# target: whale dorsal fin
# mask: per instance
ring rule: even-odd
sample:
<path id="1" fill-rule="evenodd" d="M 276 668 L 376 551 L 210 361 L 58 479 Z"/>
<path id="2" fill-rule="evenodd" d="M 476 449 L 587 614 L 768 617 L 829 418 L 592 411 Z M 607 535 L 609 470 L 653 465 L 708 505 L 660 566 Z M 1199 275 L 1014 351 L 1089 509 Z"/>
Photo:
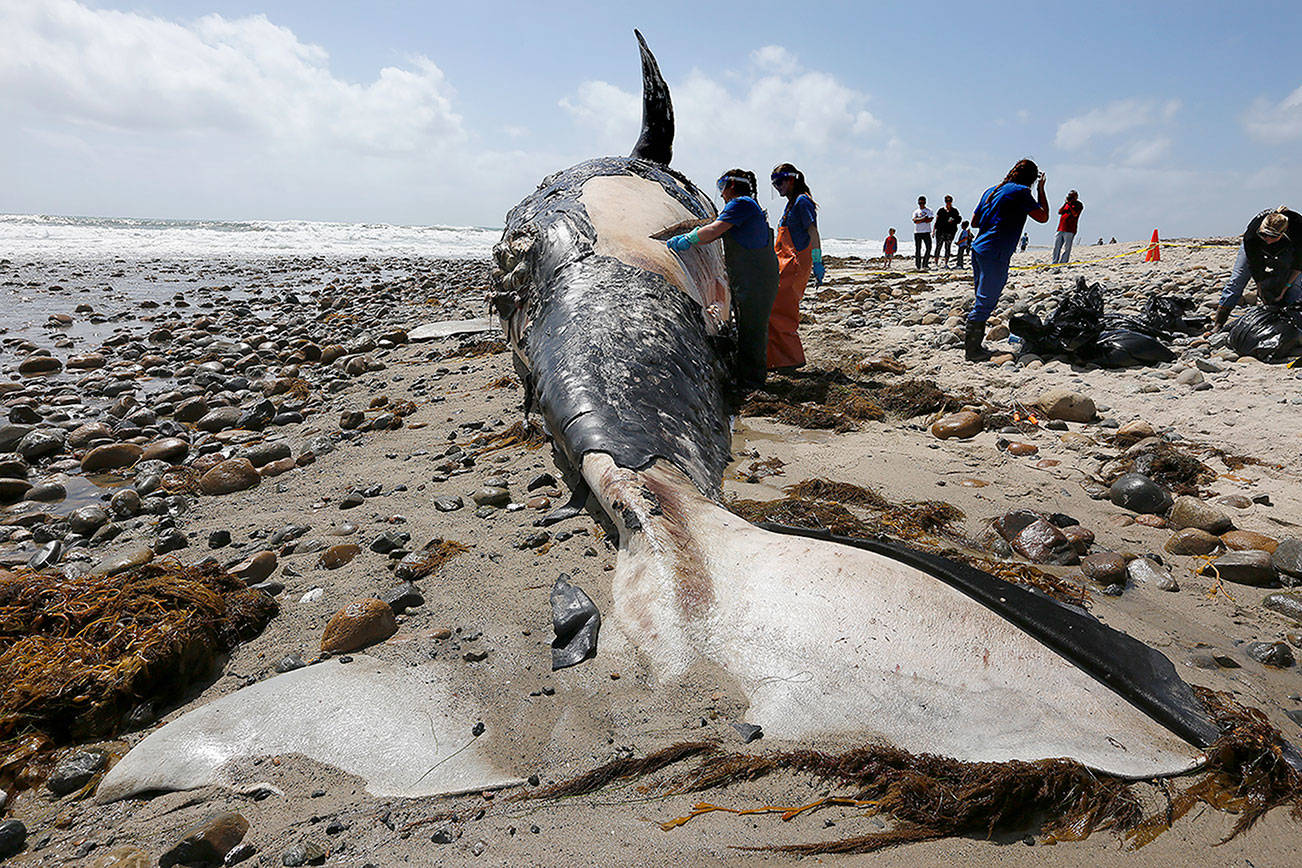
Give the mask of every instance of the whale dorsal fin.
<path id="1" fill-rule="evenodd" d="M 671 162 L 674 131 L 673 110 L 669 90 L 660 73 L 657 62 L 639 31 L 635 30 L 640 48 L 643 78 L 643 118 L 641 135 L 631 154 L 632 157 L 644 159 L 667 166 Z"/>

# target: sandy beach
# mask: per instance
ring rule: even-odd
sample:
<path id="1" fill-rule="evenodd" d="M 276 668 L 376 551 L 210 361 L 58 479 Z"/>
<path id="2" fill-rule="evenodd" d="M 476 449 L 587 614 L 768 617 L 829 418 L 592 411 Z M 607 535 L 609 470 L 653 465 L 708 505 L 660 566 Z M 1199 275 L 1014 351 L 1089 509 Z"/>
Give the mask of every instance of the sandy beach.
<path id="1" fill-rule="evenodd" d="M 210 260 L 4 260 L 0 283 L 27 299 L 2 336 L 0 453 L 12 483 L 0 526 L 0 565 L 17 570 L 33 563 L 76 575 L 168 558 L 189 565 L 210 557 L 274 598 L 280 609 L 260 633 L 219 658 L 209 674 L 104 738 L 55 744 L 48 767 L 90 750 L 105 758 L 72 793 L 56 797 L 45 784 L 0 795 L 0 818 L 23 821 L 28 844 L 12 865 L 150 865 L 213 815 L 236 811 L 247 820 L 246 864 L 406 865 L 545 865 L 796 864 L 806 857 L 742 849 L 845 838 L 886 828 L 861 807 L 833 806 L 799 816 L 710 814 L 665 832 L 660 826 L 703 801 L 733 809 L 812 803 L 836 788 L 792 771 L 703 793 L 658 797 L 627 781 L 582 797 L 532 801 L 514 797 L 614 760 L 701 739 L 735 750 L 847 749 L 853 741 L 798 746 L 767 737 L 744 746 L 745 696 L 721 671 L 697 665 L 678 683 L 662 684 L 612 623 L 604 627 L 594 660 L 552 672 L 550 588 L 563 573 L 609 613 L 615 547 L 588 513 L 542 529 L 534 521 L 569 498 L 547 446 L 520 440 L 522 390 L 498 329 L 418 340 L 420 325 L 485 317 L 489 261 L 402 257 L 242 260 L 233 256 Z M 945 394 L 944 408 L 808 429 L 764 413 L 738 418 L 724 500 L 776 501 L 787 487 L 814 478 L 870 487 L 891 502 L 944 501 L 964 514 L 949 530 L 966 541 L 990 541 L 989 522 L 1016 509 L 1063 515 L 1094 535 L 1089 552 L 1152 557 L 1163 582 L 1090 580 L 1077 565 L 1038 567 L 1084 590 L 1093 615 L 1165 653 L 1185 680 L 1261 710 L 1288 740 L 1302 740 L 1302 695 L 1290 648 L 1302 648 L 1302 625 L 1262 603 L 1294 582 L 1281 570 L 1247 583 L 1198 574 L 1226 543 L 1220 533 L 1206 555 L 1171 553 L 1169 521 L 1114 505 L 1106 486 L 1133 453 L 1117 432 L 1142 430 L 1203 464 L 1187 493 L 1262 546 L 1302 536 L 1302 465 L 1297 424 L 1301 371 L 1244 357 L 1196 335 L 1174 341 L 1175 363 L 1112 370 L 1029 357 L 999 333 L 1013 312 L 1050 312 L 1079 275 L 1104 284 L 1107 310 L 1137 310 L 1152 292 L 1187 296 L 1209 314 L 1234 258 L 1225 238 L 1168 242 L 1158 263 L 1145 263 L 1136 243 L 1077 248 L 1078 264 L 1015 271 L 992 324 L 993 363 L 965 364 L 958 335 L 971 272 L 951 269 L 881 271 L 880 260 L 832 260 L 826 283 L 805 295 L 801 333 L 810 362 L 790 383 L 841 377 L 875 396 L 892 385 L 911 395 L 925 381 Z M 295 754 L 248 758 L 229 772 L 238 784 L 98 803 L 93 796 L 100 773 L 161 725 L 284 670 L 286 657 L 317 666 L 357 665 L 371 658 L 408 667 L 438 666 L 485 714 L 463 722 L 467 742 L 487 731 L 495 764 L 528 784 L 450 798 L 374 797 L 361 779 Z M 996 836 L 922 842 L 867 856 L 817 856 L 829 864 L 1295 865 L 1299 830 L 1283 807 L 1220 847 L 1236 818 L 1201 806 L 1147 847 L 1130 852 L 1112 831 L 1049 846 L 1033 827 Z M 323 632 L 337 611 L 360 599 L 392 596 L 411 557 L 441 540 L 466 547 L 415 581 L 390 637 L 351 655 L 319 660 Z M 1068 389 L 1094 402 L 1091 421 L 1016 420 L 1051 389 Z M 939 439 L 930 425 L 967 403 L 984 418 L 973 436 Z M 133 443 L 132 458 L 87 471 L 88 452 Z M 218 462 L 243 461 L 229 486 L 206 483 Z M 1167 798 L 1159 785 L 1136 785 L 1150 811 Z M 1014 256 L 1014 267 L 1042 263 L 1043 250 Z M 985 557 L 1027 560 L 990 542 Z M 351 721 L 343 715 L 332 724 L 346 741 Z M 1269 666 L 1258 643 L 1279 644 Z"/>

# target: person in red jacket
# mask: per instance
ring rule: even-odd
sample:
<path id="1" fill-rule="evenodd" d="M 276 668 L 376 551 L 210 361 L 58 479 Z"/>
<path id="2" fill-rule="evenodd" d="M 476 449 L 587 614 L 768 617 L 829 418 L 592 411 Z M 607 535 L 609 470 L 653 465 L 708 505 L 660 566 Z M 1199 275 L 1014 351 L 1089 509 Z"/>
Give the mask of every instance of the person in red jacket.
<path id="1" fill-rule="evenodd" d="M 1065 264 L 1069 262 L 1073 242 L 1078 226 L 1078 220 L 1084 206 L 1079 200 L 1077 191 L 1071 189 L 1066 196 L 1066 200 L 1059 210 L 1060 219 L 1054 245 L 1053 258 L 1052 263 L 1057 264 Z"/>
<path id="2" fill-rule="evenodd" d="M 885 260 L 885 265 L 887 269 L 891 268 L 893 258 L 897 252 L 898 242 L 896 235 L 896 229 L 891 227 L 883 245 L 883 252 Z"/>

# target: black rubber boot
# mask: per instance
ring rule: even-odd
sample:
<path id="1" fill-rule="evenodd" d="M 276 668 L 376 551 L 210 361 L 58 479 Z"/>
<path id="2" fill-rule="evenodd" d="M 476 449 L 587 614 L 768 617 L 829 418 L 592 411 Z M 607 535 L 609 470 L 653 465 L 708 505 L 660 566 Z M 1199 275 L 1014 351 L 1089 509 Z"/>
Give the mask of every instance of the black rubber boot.
<path id="1" fill-rule="evenodd" d="M 985 323 L 977 323 L 969 321 L 966 324 L 964 343 L 965 359 L 970 362 L 981 362 L 988 361 L 992 358 L 992 354 L 982 346 L 985 330 Z"/>

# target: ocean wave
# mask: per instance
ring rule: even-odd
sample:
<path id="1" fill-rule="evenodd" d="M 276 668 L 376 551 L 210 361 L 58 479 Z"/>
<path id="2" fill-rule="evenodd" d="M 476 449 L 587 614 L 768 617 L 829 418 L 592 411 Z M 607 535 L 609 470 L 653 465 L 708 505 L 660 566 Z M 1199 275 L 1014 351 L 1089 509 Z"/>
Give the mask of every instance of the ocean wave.
<path id="1" fill-rule="evenodd" d="M 488 227 L 410 226 L 376 223 L 343 223 L 295 220 L 285 221 L 231 221 L 85 217 L 49 215 L 0 215 L 0 258 L 60 259 L 147 258 L 180 259 L 213 257 L 264 258 L 399 256 L 476 259 L 488 257 L 502 230 Z"/>

